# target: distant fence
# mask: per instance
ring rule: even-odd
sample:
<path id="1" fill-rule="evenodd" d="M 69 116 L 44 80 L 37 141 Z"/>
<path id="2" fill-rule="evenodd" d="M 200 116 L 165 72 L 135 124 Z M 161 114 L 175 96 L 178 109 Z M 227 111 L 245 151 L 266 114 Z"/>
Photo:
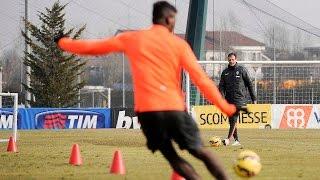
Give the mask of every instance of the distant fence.
<path id="1" fill-rule="evenodd" d="M 239 64 L 247 69 L 250 75 L 254 89 L 257 94 L 257 99 L 259 104 L 320 104 L 320 78 L 318 74 L 320 74 L 320 61 L 238 61 Z M 203 69 L 208 75 L 218 85 L 220 81 L 221 74 L 228 65 L 226 61 L 199 61 Z M 192 83 L 189 76 L 187 74 L 185 84 L 187 99 L 187 104 L 189 108 L 195 105 L 210 105 L 206 98 L 203 97 Z M 248 102 L 250 102 L 249 94 L 247 92 Z"/>

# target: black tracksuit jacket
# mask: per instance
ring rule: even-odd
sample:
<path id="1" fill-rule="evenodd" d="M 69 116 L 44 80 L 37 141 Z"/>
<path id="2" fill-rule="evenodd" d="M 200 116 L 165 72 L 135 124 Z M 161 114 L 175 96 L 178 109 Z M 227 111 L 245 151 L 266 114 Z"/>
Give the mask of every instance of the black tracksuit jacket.
<path id="1" fill-rule="evenodd" d="M 253 87 L 252 82 L 249 76 L 248 72 L 245 67 L 244 67 L 237 64 L 234 66 L 229 66 L 222 72 L 220 81 L 219 85 L 219 89 L 221 93 L 225 96 L 226 100 L 230 103 L 238 105 L 243 105 L 247 103 L 246 92 L 247 87 L 252 101 L 256 101 L 256 96 Z"/>

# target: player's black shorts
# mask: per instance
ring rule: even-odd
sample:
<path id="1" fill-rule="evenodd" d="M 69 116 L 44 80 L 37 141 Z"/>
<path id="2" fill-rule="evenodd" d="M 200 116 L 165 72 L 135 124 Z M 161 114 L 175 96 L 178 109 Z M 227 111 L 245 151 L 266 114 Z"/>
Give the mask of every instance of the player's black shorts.
<path id="1" fill-rule="evenodd" d="M 149 112 L 137 113 L 139 121 L 141 125 L 143 132 L 147 139 L 147 145 L 150 150 L 154 152 L 164 146 L 173 140 L 179 145 L 180 149 L 185 149 L 190 150 L 200 148 L 202 145 L 198 128 L 195 122 L 191 116 L 187 112 L 181 111 L 158 111 L 156 112 Z"/>

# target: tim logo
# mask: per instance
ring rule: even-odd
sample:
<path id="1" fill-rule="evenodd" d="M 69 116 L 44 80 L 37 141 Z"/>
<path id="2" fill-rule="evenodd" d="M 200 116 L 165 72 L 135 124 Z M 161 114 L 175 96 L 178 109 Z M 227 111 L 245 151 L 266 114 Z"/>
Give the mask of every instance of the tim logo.
<path id="1" fill-rule="evenodd" d="M 312 108 L 312 106 L 286 106 L 284 113 L 281 120 L 280 127 L 281 128 L 306 128 L 307 125 L 311 114 Z"/>
<path id="2" fill-rule="evenodd" d="M 12 129 L 13 127 L 13 112 L 6 110 L 0 110 L 0 129 Z M 20 128 L 20 123 L 19 118 L 20 120 L 20 114 L 18 114 L 18 128 Z"/>
<path id="3" fill-rule="evenodd" d="M 49 114 L 45 115 L 44 120 L 45 118 L 43 128 L 46 129 L 63 129 L 67 126 L 65 126 L 67 118 L 67 116 L 63 114 L 59 113 L 55 113 L 53 114 Z"/>
<path id="4" fill-rule="evenodd" d="M 72 110 L 57 110 L 53 111 L 48 111 L 40 113 L 37 114 L 35 118 L 37 123 L 37 128 L 52 129 L 87 129 L 104 128 L 104 120 L 105 118 L 103 114 L 95 112 L 90 111 Z"/>

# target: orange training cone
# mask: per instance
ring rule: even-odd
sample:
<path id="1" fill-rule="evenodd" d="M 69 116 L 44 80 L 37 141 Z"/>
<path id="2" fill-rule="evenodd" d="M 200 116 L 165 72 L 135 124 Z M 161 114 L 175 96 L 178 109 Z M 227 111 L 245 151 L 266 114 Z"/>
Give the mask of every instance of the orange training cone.
<path id="1" fill-rule="evenodd" d="M 9 140 L 7 147 L 7 152 L 18 152 L 17 148 L 16 143 L 12 137 L 10 137 Z"/>
<path id="2" fill-rule="evenodd" d="M 178 172 L 173 171 L 172 175 L 171 176 L 171 180 L 185 180 L 185 178 L 184 178 L 177 173 Z"/>
<path id="3" fill-rule="evenodd" d="M 71 155 L 70 154 L 69 164 L 74 165 L 82 165 L 83 162 L 81 156 L 79 146 L 78 144 L 74 144 L 72 148 Z"/>
<path id="4" fill-rule="evenodd" d="M 115 151 L 112 164 L 110 169 L 110 173 L 115 174 L 117 174 L 124 175 L 126 172 L 124 164 L 121 153 L 118 149 L 117 151 Z"/>

